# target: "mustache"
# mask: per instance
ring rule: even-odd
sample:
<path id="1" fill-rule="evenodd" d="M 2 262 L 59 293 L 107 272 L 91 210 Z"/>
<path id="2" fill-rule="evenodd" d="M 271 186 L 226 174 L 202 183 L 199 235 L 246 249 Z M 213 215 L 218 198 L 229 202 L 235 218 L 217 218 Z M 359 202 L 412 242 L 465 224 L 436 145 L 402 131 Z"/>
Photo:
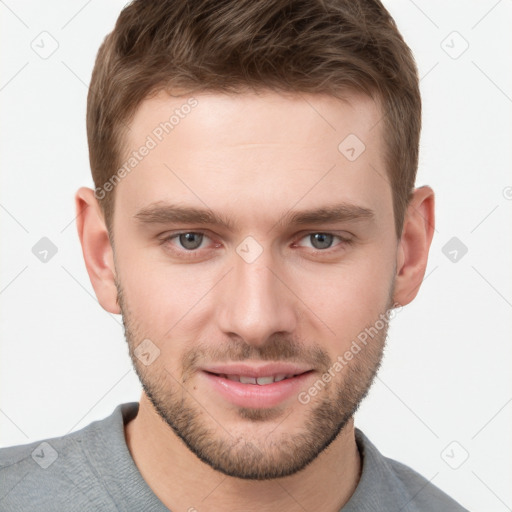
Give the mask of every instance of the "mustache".
<path id="1" fill-rule="evenodd" d="M 314 368 L 325 369 L 330 368 L 331 360 L 326 351 L 318 345 L 306 346 L 302 341 L 288 337 L 275 335 L 262 345 L 256 346 L 248 344 L 242 340 L 235 340 L 231 338 L 220 345 L 215 347 L 205 343 L 201 343 L 185 352 L 182 357 L 182 369 L 185 376 L 206 363 L 239 362 L 250 360 L 306 363 Z"/>

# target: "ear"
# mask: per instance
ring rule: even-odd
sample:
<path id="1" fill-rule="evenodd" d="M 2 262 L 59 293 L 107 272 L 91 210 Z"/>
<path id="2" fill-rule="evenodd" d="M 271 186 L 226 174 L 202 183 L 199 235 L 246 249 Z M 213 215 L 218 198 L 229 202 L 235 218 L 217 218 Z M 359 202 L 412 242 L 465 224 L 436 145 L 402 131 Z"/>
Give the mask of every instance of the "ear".
<path id="1" fill-rule="evenodd" d="M 416 297 L 423 279 L 427 265 L 428 255 L 435 227 L 434 198 L 434 192 L 430 187 L 424 186 L 414 190 L 413 194 L 406 212 L 403 229 L 397 252 L 397 273 L 395 278 L 394 301 L 402 305 L 408 304 Z"/>
<path id="2" fill-rule="evenodd" d="M 77 227 L 85 263 L 90 280 L 100 304 L 106 311 L 115 314 L 121 313 L 117 300 L 117 290 L 115 284 L 115 269 L 113 251 L 101 209 L 92 189 L 83 187 L 77 191 L 75 196 Z"/>

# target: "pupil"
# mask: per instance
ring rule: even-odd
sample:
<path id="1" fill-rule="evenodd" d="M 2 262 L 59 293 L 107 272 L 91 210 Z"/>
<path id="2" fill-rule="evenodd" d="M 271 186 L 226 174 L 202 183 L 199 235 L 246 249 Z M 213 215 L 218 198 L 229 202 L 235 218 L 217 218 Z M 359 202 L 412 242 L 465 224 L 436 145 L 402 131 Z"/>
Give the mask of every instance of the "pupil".
<path id="1" fill-rule="evenodd" d="M 198 233 L 184 233 L 186 234 L 181 234 L 179 238 L 181 245 L 185 248 L 190 250 L 198 248 L 201 244 L 203 235 Z"/>
<path id="2" fill-rule="evenodd" d="M 333 235 L 322 233 L 317 233 L 313 235 L 312 236 L 312 244 L 315 248 L 320 249 L 322 249 L 329 248 L 332 243 L 332 241 Z"/>

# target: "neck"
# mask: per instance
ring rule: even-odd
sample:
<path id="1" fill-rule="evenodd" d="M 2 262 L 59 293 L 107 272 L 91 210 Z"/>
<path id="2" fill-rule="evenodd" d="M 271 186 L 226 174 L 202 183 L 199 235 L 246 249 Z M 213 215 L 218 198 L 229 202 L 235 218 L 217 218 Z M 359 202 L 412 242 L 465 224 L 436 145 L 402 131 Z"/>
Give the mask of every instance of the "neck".
<path id="1" fill-rule="evenodd" d="M 160 417 L 143 392 L 136 418 L 125 425 L 125 435 L 128 448 L 142 477 L 164 505 L 171 510 L 199 510 L 203 512 L 224 511 L 229 512 L 242 509 L 248 512 L 262 509 L 269 511 L 299 511 L 316 509 L 321 502 L 323 511 L 338 512 L 354 492 L 360 477 L 361 463 L 355 439 L 353 418 L 349 422 L 331 445 L 303 470 L 293 475 L 279 479 L 260 481 L 245 480 L 227 476 L 213 469 L 195 456 Z"/>

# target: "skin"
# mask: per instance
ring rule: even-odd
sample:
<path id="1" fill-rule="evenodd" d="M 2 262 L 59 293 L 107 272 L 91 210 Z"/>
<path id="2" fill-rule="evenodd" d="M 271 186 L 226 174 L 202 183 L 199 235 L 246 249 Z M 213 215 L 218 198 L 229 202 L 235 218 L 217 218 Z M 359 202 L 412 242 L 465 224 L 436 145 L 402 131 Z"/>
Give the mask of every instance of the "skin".
<path id="1" fill-rule="evenodd" d="M 130 353 L 144 388 L 137 417 L 125 426 L 126 442 L 139 471 L 161 501 L 171 510 L 314 510 L 320 502 L 324 511 L 338 511 L 351 497 L 360 478 L 361 462 L 355 441 L 353 412 L 365 394 L 378 367 L 387 332 L 386 326 L 306 405 L 293 396 L 277 406 L 265 409 L 243 409 L 228 402 L 212 388 L 198 367 L 203 363 L 245 355 L 250 365 L 290 358 L 281 349 L 294 351 L 294 358 L 313 367 L 300 389 L 307 391 L 362 332 L 395 304 L 406 305 L 416 296 L 425 272 L 434 226 L 434 193 L 428 186 L 416 188 L 407 211 L 401 238 L 396 239 L 391 188 L 384 166 L 380 106 L 361 94 L 349 93 L 345 101 L 322 95 L 283 95 L 271 92 L 233 95 L 199 93 L 197 106 L 115 187 L 116 201 L 113 225 L 114 251 L 94 191 L 83 187 L 76 193 L 77 224 L 87 270 L 101 306 L 107 311 L 123 316 Z M 174 97 L 161 93 L 140 104 L 125 140 L 131 150 L 140 147 L 156 126 L 187 101 L 188 96 Z M 211 210 L 237 224 L 231 227 L 185 222 L 149 224 L 138 221 L 135 214 L 159 201 Z M 293 225 L 281 222 L 287 213 L 328 206 L 342 202 L 373 210 L 372 218 Z M 164 419 L 177 417 L 186 409 L 182 430 L 191 424 L 207 433 L 214 446 L 208 456 L 225 465 L 219 470 L 195 455 Z M 300 444 L 301 435 L 311 432 L 311 421 L 336 438 L 298 468 L 290 469 L 290 456 L 303 454 L 312 441 Z M 229 477 L 235 455 L 247 457 L 244 464 L 263 473 L 272 468 L 290 472 L 280 478 L 262 479 Z M 175 237 L 162 244 L 162 238 L 181 232 L 204 232 L 206 237 L 193 258 Z M 341 141 L 352 132 L 367 146 L 355 161 L 350 161 L 337 149 Z M 161 352 L 147 367 L 134 354 L 135 346 L 148 338 Z M 263 251 L 249 264 L 235 249 L 250 235 Z M 330 233 L 353 240 L 349 245 L 334 236 L 330 249 L 316 249 L 309 234 Z M 322 405 L 330 415 L 322 420 L 314 416 Z M 315 361 L 314 352 L 324 357 Z"/>

